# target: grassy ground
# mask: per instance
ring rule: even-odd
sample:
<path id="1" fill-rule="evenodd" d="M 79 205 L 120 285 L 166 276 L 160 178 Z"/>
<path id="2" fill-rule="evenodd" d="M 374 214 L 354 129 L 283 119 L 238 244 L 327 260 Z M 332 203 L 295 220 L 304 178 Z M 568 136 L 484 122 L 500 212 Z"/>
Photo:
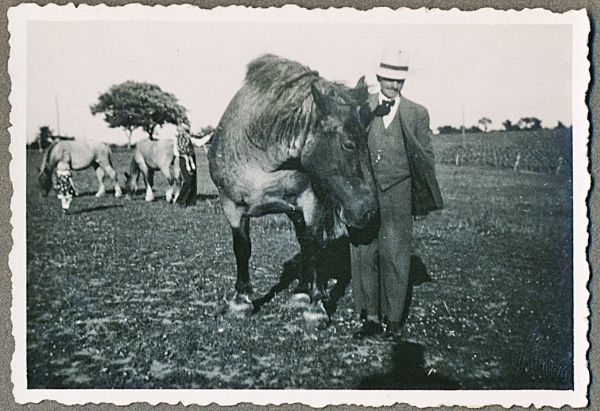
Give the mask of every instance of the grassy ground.
<path id="1" fill-rule="evenodd" d="M 235 268 L 229 231 L 206 171 L 205 155 L 199 150 L 200 167 L 199 184 L 202 195 L 197 206 L 181 210 L 164 202 L 165 180 L 157 175 L 157 202 L 145 203 L 141 193 L 131 201 L 107 196 L 96 199 L 93 171 L 75 172 L 74 179 L 82 195 L 74 200 L 72 215 L 63 216 L 56 197 L 39 197 L 34 174 L 41 156 L 33 151 L 27 154 L 27 350 L 29 388 L 459 388 L 471 389 L 538 388 L 572 388 L 571 287 L 571 182 L 564 176 L 514 173 L 510 170 L 441 166 L 437 170 L 447 207 L 415 225 L 415 250 L 426 263 L 432 281 L 416 287 L 406 327 L 406 343 L 394 343 L 380 339 L 354 341 L 350 335 L 359 326 L 350 290 L 342 300 L 331 326 L 324 330 L 308 329 L 300 313 L 289 305 L 290 290 L 279 295 L 257 315 L 241 320 L 227 316 L 227 302 L 233 295 Z M 290 225 L 281 218 L 268 217 L 253 222 L 252 274 L 256 292 L 265 292 L 277 280 L 283 262 L 298 250 Z M 127 169 L 130 153 L 115 153 L 116 168 L 120 174 Z"/>

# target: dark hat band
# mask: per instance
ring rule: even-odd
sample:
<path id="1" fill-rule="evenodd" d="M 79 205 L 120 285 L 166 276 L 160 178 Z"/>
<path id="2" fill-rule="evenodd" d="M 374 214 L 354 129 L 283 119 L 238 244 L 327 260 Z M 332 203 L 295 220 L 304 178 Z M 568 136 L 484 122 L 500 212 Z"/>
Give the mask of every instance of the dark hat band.
<path id="1" fill-rule="evenodd" d="M 380 67 L 386 69 L 396 70 L 401 71 L 408 71 L 408 66 L 396 66 L 383 63 L 380 63 Z"/>

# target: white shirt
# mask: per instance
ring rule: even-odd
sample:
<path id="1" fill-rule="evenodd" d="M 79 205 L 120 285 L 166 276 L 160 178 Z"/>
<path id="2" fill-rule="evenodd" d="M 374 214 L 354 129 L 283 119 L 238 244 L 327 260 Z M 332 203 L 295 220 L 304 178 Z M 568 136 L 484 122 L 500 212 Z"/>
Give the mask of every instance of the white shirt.
<path id="1" fill-rule="evenodd" d="M 400 94 L 393 99 L 394 101 L 394 105 L 390 108 L 390 112 L 386 115 L 382 117 L 383 123 L 385 128 L 388 128 L 396 114 L 397 111 L 400 103 Z M 379 104 L 386 100 L 392 100 L 384 96 L 380 91 L 379 96 Z"/>

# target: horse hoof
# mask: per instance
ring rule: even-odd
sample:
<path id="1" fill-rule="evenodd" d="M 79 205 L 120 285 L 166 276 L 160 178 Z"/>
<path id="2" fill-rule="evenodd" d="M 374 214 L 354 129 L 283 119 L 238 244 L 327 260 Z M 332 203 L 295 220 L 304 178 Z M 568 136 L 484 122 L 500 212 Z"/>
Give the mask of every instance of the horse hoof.
<path id="1" fill-rule="evenodd" d="M 151 202 L 155 200 L 153 199 L 155 198 L 146 196 L 145 199 L 146 202 Z"/>
<path id="2" fill-rule="evenodd" d="M 95 197 L 102 197 L 104 194 L 104 192 L 97 192 L 95 195 Z"/>
<path id="3" fill-rule="evenodd" d="M 310 304 L 310 297 L 308 294 L 304 293 L 297 293 L 292 296 L 290 303 L 290 306 L 294 308 L 305 308 L 309 306 Z"/>
<path id="4" fill-rule="evenodd" d="M 229 303 L 229 313 L 233 316 L 238 318 L 242 318 L 246 317 L 250 315 L 254 309 L 252 302 L 248 296 L 240 294 L 236 294 L 236 296 Z"/>
<path id="5" fill-rule="evenodd" d="M 319 301 L 316 303 L 311 305 L 309 309 L 303 312 L 303 319 L 309 323 L 320 324 L 325 324 L 329 321 L 329 317 L 321 301 Z"/>

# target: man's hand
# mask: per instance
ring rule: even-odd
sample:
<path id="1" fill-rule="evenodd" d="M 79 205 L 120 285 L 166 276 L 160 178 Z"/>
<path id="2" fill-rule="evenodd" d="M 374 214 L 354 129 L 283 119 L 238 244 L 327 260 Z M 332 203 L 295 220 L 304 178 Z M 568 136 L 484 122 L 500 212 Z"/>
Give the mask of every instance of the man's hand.
<path id="1" fill-rule="evenodd" d="M 418 222 L 423 221 L 425 220 L 426 216 L 424 215 L 418 215 L 414 216 L 414 221 Z"/>

